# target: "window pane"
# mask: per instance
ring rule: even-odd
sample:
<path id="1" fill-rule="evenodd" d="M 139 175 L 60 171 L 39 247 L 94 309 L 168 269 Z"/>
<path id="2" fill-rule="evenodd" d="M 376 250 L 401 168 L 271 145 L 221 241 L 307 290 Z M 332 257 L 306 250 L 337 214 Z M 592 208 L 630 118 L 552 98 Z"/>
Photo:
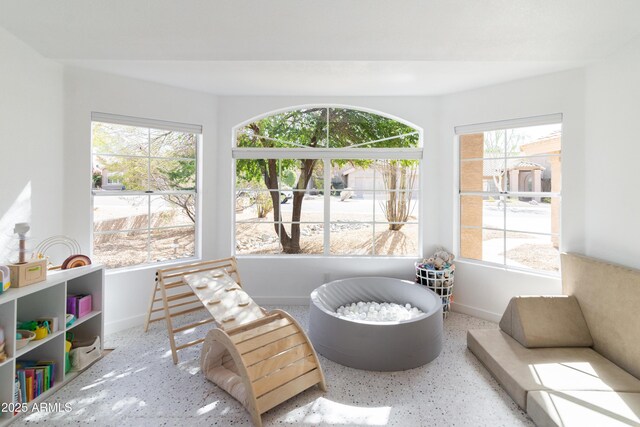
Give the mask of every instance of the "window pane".
<path id="1" fill-rule="evenodd" d="M 157 191 L 186 190 L 195 190 L 196 182 L 196 162 L 189 160 L 175 160 L 151 159 L 150 163 L 151 171 L 151 190 Z"/>
<path id="2" fill-rule="evenodd" d="M 324 221 L 324 200 L 323 196 L 314 195 L 310 192 L 292 191 L 285 190 L 280 192 L 280 199 L 281 221 L 286 222 L 320 222 Z M 295 213 L 294 210 L 298 198 L 302 198 L 299 210 Z"/>
<path id="3" fill-rule="evenodd" d="M 460 245 L 461 249 L 461 257 L 471 259 L 502 264 L 504 263 L 504 231 L 496 230 L 485 230 L 477 228 L 471 228 L 461 227 Z"/>
<path id="4" fill-rule="evenodd" d="M 245 126 L 237 131 L 237 147 L 264 147 L 287 148 L 304 146 L 313 147 L 326 146 L 326 121 L 327 109 L 323 107 L 318 107 L 285 112 L 269 116 Z"/>
<path id="5" fill-rule="evenodd" d="M 194 225 L 196 216 L 195 194 L 175 194 L 173 195 L 151 196 L 151 227 L 166 227 L 186 225 Z"/>
<path id="6" fill-rule="evenodd" d="M 487 159 L 483 160 L 464 160 L 460 162 L 460 191 L 474 191 L 497 192 L 504 191 L 505 181 L 504 166 L 505 162 L 504 159 Z"/>
<path id="7" fill-rule="evenodd" d="M 331 188 L 335 191 L 339 191 L 343 189 L 347 189 L 353 192 L 355 196 L 361 196 L 362 192 L 374 190 L 373 188 L 384 189 L 382 181 L 374 182 L 375 178 L 374 160 L 368 160 L 346 159 L 344 160 L 331 160 L 332 167 L 331 174 Z"/>
<path id="8" fill-rule="evenodd" d="M 276 200 L 280 200 L 278 191 L 271 192 L 267 191 L 241 190 L 236 192 L 236 221 L 257 220 L 261 220 L 270 222 L 274 222 L 273 211 L 273 200 L 272 195 L 275 195 Z"/>
<path id="9" fill-rule="evenodd" d="M 281 190 L 290 190 L 292 189 L 307 190 L 312 194 L 323 194 L 324 190 L 324 174 L 323 161 L 319 159 L 282 159 L 278 161 L 279 163 L 279 181 Z"/>
<path id="10" fill-rule="evenodd" d="M 278 170 L 277 160 L 251 159 L 238 159 L 235 161 L 236 169 L 236 177 L 235 186 L 236 190 L 253 189 L 259 190 L 260 189 L 266 190 L 268 188 L 265 182 L 265 173 L 267 170 L 267 166 L 269 161 L 273 162 L 273 166 Z M 273 188 L 278 188 L 274 184 Z"/>
<path id="11" fill-rule="evenodd" d="M 370 191 L 366 191 L 354 192 L 350 190 L 341 189 L 334 191 L 330 197 L 330 222 L 374 222 L 374 193 Z"/>
<path id="12" fill-rule="evenodd" d="M 419 136 L 413 128 L 393 119 L 367 112 L 349 109 L 331 108 L 329 132 L 330 136 L 330 147 L 346 147 L 357 145 L 362 148 L 407 148 L 419 146 Z M 400 137 L 400 135 L 411 134 L 411 135 Z"/>
<path id="13" fill-rule="evenodd" d="M 509 197 L 507 200 L 507 209 L 506 216 L 507 220 L 506 229 L 512 231 L 519 231 L 551 234 L 559 232 L 560 211 L 560 202 L 558 198 L 544 197 L 537 197 L 533 198 L 523 197 Z"/>
<path id="14" fill-rule="evenodd" d="M 507 164 L 508 191 L 513 192 L 561 192 L 561 164 L 559 156 L 543 156 L 541 157 L 513 158 L 508 159 Z"/>
<path id="15" fill-rule="evenodd" d="M 93 156 L 93 176 L 92 180 L 93 188 L 111 191 L 121 191 L 125 190 L 134 191 L 144 191 L 148 190 L 148 160 L 145 158 L 135 158 L 115 156 Z"/>
<path id="16" fill-rule="evenodd" d="M 281 228 L 290 238 L 294 231 L 300 234 L 299 247 L 299 251 L 294 242 L 288 249 L 284 247 L 282 252 L 292 254 L 323 254 L 324 250 L 324 224 L 318 223 L 314 224 L 288 223 L 281 223 Z"/>
<path id="17" fill-rule="evenodd" d="M 507 156 L 525 156 L 541 154 L 560 154 L 561 150 L 561 124 L 549 124 L 551 125 L 532 126 L 513 129 L 505 131 L 507 135 Z"/>
<path id="18" fill-rule="evenodd" d="M 376 160 L 373 165 L 376 171 L 377 180 L 376 184 L 376 190 L 395 190 L 399 191 L 412 190 L 416 189 L 418 185 L 418 171 L 419 161 L 415 160 Z M 383 186 L 377 185 L 381 181 Z"/>
<path id="19" fill-rule="evenodd" d="M 418 224 L 396 224 L 389 223 L 385 224 L 375 224 L 375 255 L 404 256 L 417 256 L 419 253 L 419 229 Z"/>
<path id="20" fill-rule="evenodd" d="M 375 193 L 375 222 L 417 222 L 419 217 L 418 212 L 418 191 L 387 191 Z"/>
<path id="21" fill-rule="evenodd" d="M 195 159 L 196 155 L 196 149 L 197 135 L 195 134 L 167 130 L 151 129 L 150 132 L 151 156 L 157 157 L 184 158 L 191 158 Z"/>
<path id="22" fill-rule="evenodd" d="M 340 223 L 330 223 L 330 254 L 335 255 L 373 255 L 373 224 L 351 222 L 347 223 L 342 222 Z"/>
<path id="23" fill-rule="evenodd" d="M 98 263 L 104 264 L 107 268 L 116 268 L 136 265 L 146 263 L 148 259 L 148 232 L 146 231 L 140 231 L 106 234 L 94 234 L 93 260 Z"/>
<path id="24" fill-rule="evenodd" d="M 152 230 L 151 235 L 151 262 L 160 262 L 164 261 L 191 257 L 195 256 L 195 227 L 180 227 L 175 228 Z"/>
<path id="25" fill-rule="evenodd" d="M 93 153 L 102 154 L 114 154 L 123 155 L 146 156 L 149 154 L 149 130 L 145 128 L 97 122 L 92 122 L 92 139 Z"/>
<path id="26" fill-rule="evenodd" d="M 464 227 L 482 227 L 504 229 L 504 206 L 505 208 L 504 196 L 474 196 L 464 195 L 460 197 L 460 225 Z"/>
<path id="27" fill-rule="evenodd" d="M 507 246 L 506 261 L 507 265 L 532 269 L 550 272 L 558 272 L 560 265 L 560 259 L 558 247 L 558 240 L 557 236 L 550 236 L 538 235 L 514 232 L 507 232 Z"/>
<path id="28" fill-rule="evenodd" d="M 258 221 L 250 222 L 236 222 L 236 252 L 238 255 L 261 254 L 277 254 L 281 253 L 280 243 L 277 235 L 275 231 L 275 224 L 273 223 Z"/>
<path id="29" fill-rule="evenodd" d="M 144 229 L 148 228 L 148 196 L 106 196 L 102 197 L 94 197 L 93 217 L 94 231 L 114 231 L 140 229 Z"/>

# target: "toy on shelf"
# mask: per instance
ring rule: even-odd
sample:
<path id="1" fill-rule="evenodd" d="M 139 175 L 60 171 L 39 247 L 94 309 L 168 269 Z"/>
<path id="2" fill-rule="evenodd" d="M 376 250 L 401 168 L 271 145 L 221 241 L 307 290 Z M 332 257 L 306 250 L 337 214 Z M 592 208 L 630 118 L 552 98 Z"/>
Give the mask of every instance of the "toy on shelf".
<path id="1" fill-rule="evenodd" d="M 10 270 L 8 266 L 0 265 L 0 294 L 1 294 L 9 289 L 10 285 Z"/>
<path id="2" fill-rule="evenodd" d="M 99 336 L 95 336 L 82 341 L 76 340 L 72 340 L 72 347 L 69 353 L 69 358 L 72 371 L 80 371 L 85 369 L 90 365 L 101 357 L 101 345 Z"/>
<path id="3" fill-rule="evenodd" d="M 42 321 L 33 321 L 23 322 L 18 325 L 18 328 L 21 330 L 29 331 L 34 333 L 34 337 L 33 340 L 40 340 L 45 338 L 52 332 L 50 328 L 50 324 L 48 320 Z"/>
<path id="4" fill-rule="evenodd" d="M 60 268 L 63 270 L 80 267 L 86 266 L 91 264 L 91 261 L 89 257 L 84 255 L 79 254 L 75 254 L 70 256 L 64 260 Z"/>
<path id="5" fill-rule="evenodd" d="M 4 362 L 7 358 L 7 355 L 5 351 L 5 339 L 4 330 L 1 326 L 0 329 L 0 363 Z"/>
<path id="6" fill-rule="evenodd" d="M 14 227 L 14 233 L 18 234 L 19 242 L 19 259 L 18 264 L 22 264 L 26 262 L 26 234 L 30 229 L 29 223 L 16 223 Z"/>
<path id="7" fill-rule="evenodd" d="M 33 259 L 29 261 L 26 260 L 26 235 L 30 228 L 29 223 L 15 223 L 14 233 L 18 234 L 19 244 L 19 258 L 17 263 L 9 265 L 12 280 L 11 287 L 20 287 L 40 282 L 46 280 L 46 260 Z"/>
<path id="8" fill-rule="evenodd" d="M 47 238 L 36 246 L 34 253 L 34 258 L 41 259 L 47 259 L 49 270 L 53 270 L 62 269 L 62 270 L 90 265 L 91 261 L 89 257 L 81 254 L 81 249 L 79 244 L 76 240 L 66 236 L 60 235 Z M 69 252 L 69 256 L 59 265 L 54 265 L 49 259 L 47 253 L 53 246 L 65 246 Z"/>
<path id="9" fill-rule="evenodd" d="M 92 295 L 67 295 L 67 313 L 74 315 L 78 319 L 88 314 L 92 311 Z"/>
<path id="10" fill-rule="evenodd" d="M 22 348 L 26 346 L 29 342 L 35 338 L 36 333 L 28 330 L 19 329 L 17 330 L 16 331 L 16 342 L 15 347 L 17 350 Z"/>
<path id="11" fill-rule="evenodd" d="M 65 342 L 65 374 L 69 372 L 70 371 L 72 367 L 70 357 L 70 351 L 72 347 L 72 343 L 74 335 L 71 331 L 66 333 Z"/>
<path id="12" fill-rule="evenodd" d="M 76 318 L 73 314 L 69 313 L 67 313 L 65 319 L 65 323 L 66 327 L 69 327 L 75 323 Z"/>
<path id="13" fill-rule="evenodd" d="M 58 317 L 52 316 L 44 316 L 36 319 L 36 321 L 40 323 L 41 324 L 45 324 L 45 321 L 49 328 L 49 332 L 52 333 L 58 331 L 59 329 Z"/>

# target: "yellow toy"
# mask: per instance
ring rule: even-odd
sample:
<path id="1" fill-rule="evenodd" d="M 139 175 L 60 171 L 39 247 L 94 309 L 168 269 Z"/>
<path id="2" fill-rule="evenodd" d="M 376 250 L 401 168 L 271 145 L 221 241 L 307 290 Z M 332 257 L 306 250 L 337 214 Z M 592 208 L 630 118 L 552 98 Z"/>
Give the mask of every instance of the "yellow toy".
<path id="1" fill-rule="evenodd" d="M 0 294 L 9 289 L 10 285 L 10 271 L 8 267 L 3 265 L 0 265 Z"/>

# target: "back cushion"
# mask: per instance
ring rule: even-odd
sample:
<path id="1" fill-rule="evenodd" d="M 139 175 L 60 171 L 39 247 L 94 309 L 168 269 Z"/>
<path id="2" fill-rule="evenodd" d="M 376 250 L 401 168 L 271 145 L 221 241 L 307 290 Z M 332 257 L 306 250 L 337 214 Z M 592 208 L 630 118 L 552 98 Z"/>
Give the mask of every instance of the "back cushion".
<path id="1" fill-rule="evenodd" d="M 575 254 L 562 254 L 562 279 L 563 293 L 577 298 L 593 340 L 595 350 L 633 375 L 640 378 L 640 271 L 612 264 L 599 260 Z"/>
<path id="2" fill-rule="evenodd" d="M 590 347 L 593 343 L 592 339 L 576 298 L 571 296 L 559 295 L 555 296 L 522 296 L 512 298 L 500 322 L 500 328 L 527 348 L 550 347 Z"/>

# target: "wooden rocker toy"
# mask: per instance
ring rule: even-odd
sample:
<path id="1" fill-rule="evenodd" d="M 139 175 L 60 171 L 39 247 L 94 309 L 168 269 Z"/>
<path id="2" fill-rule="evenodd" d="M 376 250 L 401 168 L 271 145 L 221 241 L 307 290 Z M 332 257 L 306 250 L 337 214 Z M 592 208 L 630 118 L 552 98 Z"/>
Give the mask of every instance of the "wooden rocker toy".
<path id="1" fill-rule="evenodd" d="M 316 384 L 326 392 L 325 379 L 316 353 L 309 339 L 302 328 L 292 316 L 281 310 L 266 311 L 257 305 L 241 287 L 234 257 L 229 259 L 193 264 L 184 269 L 183 281 L 209 312 L 219 326 L 207 332 L 201 352 L 201 368 L 206 378 L 238 400 L 250 412 L 254 426 L 262 426 L 261 414 Z M 225 267 L 220 267 L 220 261 L 226 261 Z M 229 275 L 234 274 L 236 281 Z"/>

